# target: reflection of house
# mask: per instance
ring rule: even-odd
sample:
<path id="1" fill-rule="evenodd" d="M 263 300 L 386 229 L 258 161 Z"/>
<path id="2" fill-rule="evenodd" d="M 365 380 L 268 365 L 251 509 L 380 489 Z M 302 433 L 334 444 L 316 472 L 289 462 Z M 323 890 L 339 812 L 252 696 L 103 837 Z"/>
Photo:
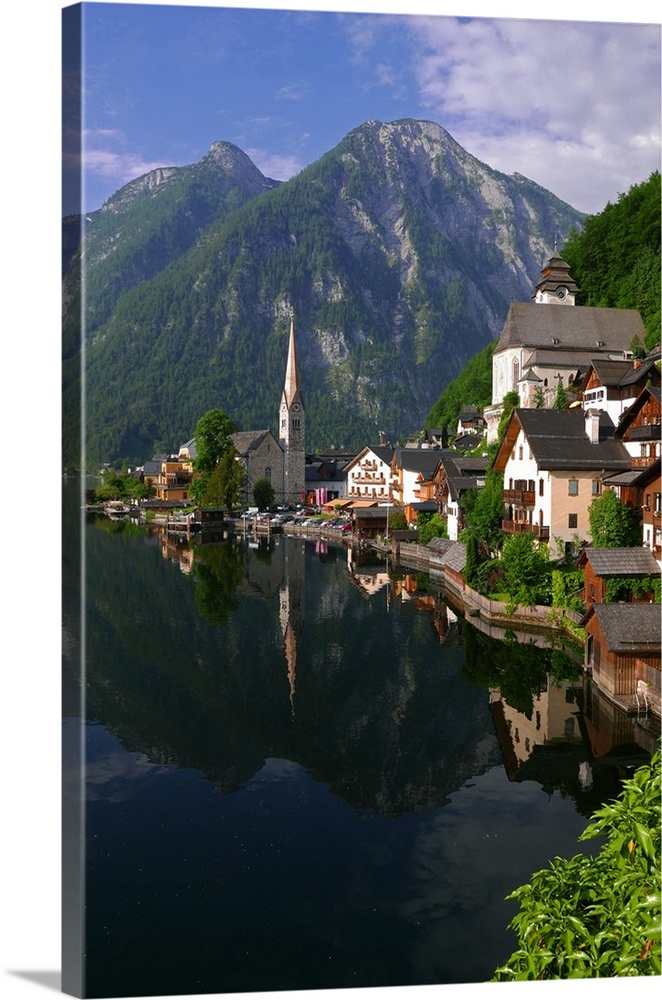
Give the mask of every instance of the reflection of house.
<path id="1" fill-rule="evenodd" d="M 578 289 L 569 273 L 569 265 L 557 256 L 552 256 L 542 271 L 542 277 L 535 290 L 533 302 L 519 302 L 511 304 L 498 342 L 493 354 L 492 405 L 485 414 L 488 421 L 488 441 L 497 440 L 498 421 L 504 396 L 510 391 L 519 392 L 522 408 L 552 405 L 559 378 L 565 387 L 582 377 L 595 359 L 624 360 L 631 358 L 631 342 L 636 335 L 643 344 L 645 336 L 644 324 L 639 313 L 633 310 L 576 306 L 575 299 Z"/>
<path id="2" fill-rule="evenodd" d="M 640 581 L 659 575 L 659 567 L 650 550 L 644 547 L 634 548 L 597 548 L 587 547 L 582 550 L 578 562 L 578 568 L 584 568 L 584 600 L 587 607 L 592 603 L 607 603 L 612 600 L 633 602 L 637 601 L 650 602 L 655 598 L 652 589 L 638 593 L 627 586 L 627 581 Z M 615 587 L 619 587 L 618 594 L 610 598 L 610 593 Z"/>
<path id="3" fill-rule="evenodd" d="M 551 555 L 563 555 L 577 540 L 590 539 L 588 512 L 593 499 L 600 494 L 604 475 L 630 469 L 630 458 L 623 444 L 614 438 L 614 427 L 607 413 L 590 411 L 543 409 L 515 409 L 512 414 L 493 464 L 494 470 L 504 474 L 503 496 L 506 512 L 503 527 L 505 533 L 534 532 L 538 540 L 553 543 Z M 557 539 L 562 543 L 558 552 Z"/>
<path id="4" fill-rule="evenodd" d="M 582 746 L 582 739 L 578 724 L 574 687 L 570 681 L 556 682 L 549 677 L 541 692 L 533 697 L 533 706 L 530 716 L 516 710 L 503 699 L 498 688 L 490 691 L 490 705 L 509 778 L 514 778 L 520 768 L 528 759 L 536 747 L 563 744 Z"/>
<path id="5" fill-rule="evenodd" d="M 643 707 L 645 694 L 651 710 L 660 715 L 660 671 L 661 663 L 660 606 L 653 604 L 600 604 L 594 603 L 581 621 L 586 631 L 585 654 L 585 668 L 591 671 L 593 680 L 603 693 L 626 711 L 633 711 Z"/>
<path id="6" fill-rule="evenodd" d="M 366 447 L 346 465 L 347 485 L 347 497 L 354 499 L 371 499 L 387 501 L 389 497 L 391 475 L 390 468 L 393 453 L 393 449 L 389 446 Z"/>

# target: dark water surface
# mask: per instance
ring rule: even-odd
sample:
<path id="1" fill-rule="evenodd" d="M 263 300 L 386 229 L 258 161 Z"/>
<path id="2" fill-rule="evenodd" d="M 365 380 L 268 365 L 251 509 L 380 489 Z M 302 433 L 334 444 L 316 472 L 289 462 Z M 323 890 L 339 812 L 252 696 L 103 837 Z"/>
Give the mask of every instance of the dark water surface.
<path id="1" fill-rule="evenodd" d="M 555 681 L 573 667 L 558 651 L 492 640 L 455 615 L 424 583 L 387 576 L 383 565 L 355 566 L 345 548 L 280 536 L 259 547 L 240 541 L 190 546 L 135 526 L 102 519 L 87 522 L 83 637 L 76 621 L 78 565 L 75 537 L 80 505 L 76 483 L 67 485 L 64 507 L 65 732 L 77 728 L 79 657 L 84 648 L 86 844 L 85 879 L 86 993 L 96 997 L 465 983 L 486 981 L 517 945 L 507 926 L 517 907 L 503 898 L 554 857 L 595 852 L 599 845 L 577 843 L 592 811 L 618 792 L 619 780 L 647 755 L 647 741 L 632 720 L 618 718 L 584 687 L 582 676 Z M 65 777 L 64 797 L 77 795 L 75 769 Z"/>

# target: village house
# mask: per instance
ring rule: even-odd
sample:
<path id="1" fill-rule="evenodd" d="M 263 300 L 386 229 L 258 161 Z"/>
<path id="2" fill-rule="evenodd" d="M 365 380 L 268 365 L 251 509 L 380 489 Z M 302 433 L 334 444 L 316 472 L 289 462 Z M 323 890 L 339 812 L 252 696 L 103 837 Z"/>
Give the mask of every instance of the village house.
<path id="1" fill-rule="evenodd" d="M 584 570 L 584 601 L 587 608 L 593 603 L 609 603 L 615 600 L 631 603 L 643 602 L 650 603 L 654 601 L 654 591 L 652 586 L 640 587 L 659 575 L 659 567 L 650 549 L 645 547 L 595 548 L 589 546 L 583 549 L 578 560 L 578 568 Z"/>
<path id="2" fill-rule="evenodd" d="M 451 450 L 445 450 L 438 453 L 438 461 L 431 479 L 421 485 L 420 495 L 426 499 L 433 498 L 439 512 L 446 522 L 449 540 L 457 540 L 462 530 L 466 527 L 463 506 L 463 498 L 469 490 L 480 489 L 484 486 L 488 460 L 487 456 L 479 457 L 465 457 Z"/>
<path id="3" fill-rule="evenodd" d="M 660 387 L 659 352 L 643 360 L 618 360 L 594 359 L 586 372 L 580 388 L 583 408 L 606 410 L 616 426 L 623 414 L 635 401 L 643 388 L 649 383 L 655 386 Z"/>
<path id="4" fill-rule="evenodd" d="M 347 459 L 329 458 L 318 456 L 307 456 L 305 471 L 305 485 L 306 503 L 322 506 L 332 500 L 345 499 L 347 495 L 347 475 L 345 468 Z"/>
<path id="5" fill-rule="evenodd" d="M 509 392 L 517 392 L 523 409 L 553 406 L 558 383 L 561 379 L 565 390 L 571 385 L 578 389 L 593 360 L 632 360 L 632 340 L 643 343 L 645 336 L 643 320 L 637 310 L 576 306 L 576 298 L 579 290 L 569 273 L 569 265 L 554 254 L 542 270 L 542 277 L 535 289 L 532 302 L 511 303 L 500 337 L 493 354 L 492 405 L 484 411 L 488 433 L 488 442 L 496 441 L 504 396 Z"/>
<path id="6" fill-rule="evenodd" d="M 380 500 L 385 503 L 390 500 L 391 470 L 391 463 L 393 455 L 393 448 L 389 446 L 364 447 L 346 466 L 346 494 L 348 499 L 363 499 Z"/>
<path id="7" fill-rule="evenodd" d="M 403 448 L 397 447 L 393 451 L 391 462 L 391 487 L 393 501 L 403 509 L 408 506 L 422 501 L 421 490 L 421 485 L 430 479 L 438 463 L 438 453 L 435 449 L 413 448 Z"/>
<path id="8" fill-rule="evenodd" d="M 142 481 L 154 489 L 156 499 L 163 501 L 189 501 L 191 485 L 196 476 L 194 472 L 191 458 L 187 456 L 163 454 L 158 454 L 143 464 Z"/>
<path id="9" fill-rule="evenodd" d="M 662 422 L 661 409 L 661 393 L 660 386 L 646 385 L 641 390 L 632 404 L 623 414 L 616 428 L 615 437 L 622 442 L 631 457 L 631 465 L 635 468 L 644 468 L 653 463 L 656 458 L 660 458 L 662 446 L 661 441 Z"/>
<path id="10" fill-rule="evenodd" d="M 604 475 L 630 469 L 630 457 L 622 442 L 614 439 L 614 425 L 607 414 L 592 411 L 518 408 L 513 411 L 492 467 L 504 476 L 503 500 L 506 511 L 503 528 L 506 535 L 533 531 L 537 540 L 549 543 L 552 558 L 561 557 L 583 541 L 591 539 L 588 512 L 593 499 L 601 493 Z"/>
<path id="11" fill-rule="evenodd" d="M 591 673 L 593 680 L 608 697 L 626 711 L 649 708 L 660 716 L 660 680 L 661 658 L 660 635 L 660 605 L 645 603 L 593 603 L 581 622 L 586 631 L 585 656 L 585 669 Z"/>

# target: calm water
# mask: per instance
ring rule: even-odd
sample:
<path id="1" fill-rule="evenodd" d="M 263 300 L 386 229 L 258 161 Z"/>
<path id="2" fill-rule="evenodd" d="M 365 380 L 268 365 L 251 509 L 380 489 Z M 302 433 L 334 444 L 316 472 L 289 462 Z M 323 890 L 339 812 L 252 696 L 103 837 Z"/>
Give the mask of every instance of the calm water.
<path id="1" fill-rule="evenodd" d="M 415 985 L 485 981 L 516 946 L 507 926 L 517 907 L 503 898 L 554 857 L 599 849 L 576 842 L 594 808 L 618 792 L 619 779 L 646 756 L 647 735 L 582 689 L 582 678 L 554 683 L 567 661 L 555 651 L 485 637 L 412 580 L 387 579 L 384 566 L 354 566 L 345 549 L 281 536 L 265 547 L 243 544 L 167 545 L 161 534 L 102 520 L 86 524 L 85 674 L 87 995 L 95 997 Z M 77 728 L 80 637 L 76 621 L 78 483 L 65 487 L 64 623 L 65 627 L 65 735 Z M 75 775 L 65 775 L 65 795 L 75 795 Z"/>

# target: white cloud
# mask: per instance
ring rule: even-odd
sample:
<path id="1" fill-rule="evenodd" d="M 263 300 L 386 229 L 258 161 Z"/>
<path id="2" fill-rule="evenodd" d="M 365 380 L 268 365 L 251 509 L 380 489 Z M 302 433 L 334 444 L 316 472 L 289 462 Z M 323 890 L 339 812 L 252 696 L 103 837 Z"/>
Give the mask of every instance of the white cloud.
<path id="1" fill-rule="evenodd" d="M 300 171 L 306 165 L 297 156 L 281 154 L 258 148 L 248 148 L 244 151 L 265 176 L 278 180 L 284 181 L 289 179 Z"/>
<path id="2" fill-rule="evenodd" d="M 467 23 L 445 18 L 411 18 L 408 23 L 419 50 L 414 62 L 422 105 L 469 151 L 498 169 L 523 173 L 584 211 L 598 211 L 630 185 L 645 180 L 660 163 L 660 27 L 648 25 L 514 20 L 475 20 Z"/>

